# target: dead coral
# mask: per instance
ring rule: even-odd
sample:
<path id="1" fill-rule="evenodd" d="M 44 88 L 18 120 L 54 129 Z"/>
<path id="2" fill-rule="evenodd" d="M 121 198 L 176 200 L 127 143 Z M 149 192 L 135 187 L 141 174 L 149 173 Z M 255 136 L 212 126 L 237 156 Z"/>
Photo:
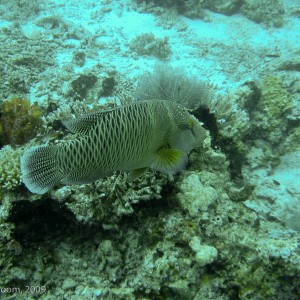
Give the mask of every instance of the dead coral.
<path id="1" fill-rule="evenodd" d="M 119 219 L 123 216 L 132 214 L 134 212 L 133 205 L 142 202 L 162 198 L 161 194 L 164 187 L 173 181 L 173 176 L 156 173 L 148 171 L 143 177 L 131 182 L 127 180 L 127 174 L 113 175 L 99 180 L 92 184 L 77 186 L 67 186 L 51 192 L 51 197 L 56 200 L 66 205 L 74 214 L 79 221 L 90 224 L 101 222 L 108 224 L 117 224 Z"/>

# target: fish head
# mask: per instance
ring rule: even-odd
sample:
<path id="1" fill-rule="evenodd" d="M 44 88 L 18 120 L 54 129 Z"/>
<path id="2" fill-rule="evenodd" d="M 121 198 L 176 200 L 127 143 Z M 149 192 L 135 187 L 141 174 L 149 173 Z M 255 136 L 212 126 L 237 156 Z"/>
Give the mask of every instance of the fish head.
<path id="1" fill-rule="evenodd" d="M 185 153 L 189 153 L 193 149 L 201 146 L 206 136 L 206 130 L 203 128 L 201 123 L 193 116 L 186 111 L 185 118 L 180 120 L 180 122 L 176 124 L 176 129 L 170 141 L 171 148 L 178 149 Z"/>

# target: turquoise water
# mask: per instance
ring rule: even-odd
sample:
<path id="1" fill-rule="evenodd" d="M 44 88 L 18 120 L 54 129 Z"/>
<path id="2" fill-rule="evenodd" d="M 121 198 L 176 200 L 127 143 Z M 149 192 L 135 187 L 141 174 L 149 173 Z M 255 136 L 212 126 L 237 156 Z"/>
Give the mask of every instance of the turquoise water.
<path id="1" fill-rule="evenodd" d="M 300 201 L 300 105 L 299 63 L 300 53 L 300 4 L 299 0 L 181 1 L 177 0 L 79 1 L 2 1 L 0 5 L 0 86 L 0 299 L 295 299 L 300 299 L 299 205 Z M 140 100 L 153 103 L 153 99 L 175 102 L 187 112 L 183 121 L 162 110 L 134 110 Z M 80 146 L 63 156 L 56 150 L 47 155 L 50 166 L 43 156 L 34 156 L 29 161 L 26 153 L 47 145 L 54 149 L 84 140 L 88 135 L 88 145 L 98 139 L 102 148 Z M 109 161 L 109 173 L 96 169 L 98 159 Z M 36 184 L 50 187 L 44 190 L 31 188 Z M 51 177 L 54 168 L 58 177 Z M 127 133 L 134 132 L 134 138 Z"/>

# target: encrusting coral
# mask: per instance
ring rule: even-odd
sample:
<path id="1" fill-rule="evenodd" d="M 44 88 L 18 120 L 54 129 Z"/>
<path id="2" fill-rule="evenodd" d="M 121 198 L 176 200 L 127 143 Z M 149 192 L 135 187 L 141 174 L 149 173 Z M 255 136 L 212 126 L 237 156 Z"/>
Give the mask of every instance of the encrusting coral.
<path id="1" fill-rule="evenodd" d="M 293 103 L 291 95 L 287 92 L 283 85 L 282 79 L 275 77 L 266 77 L 263 81 L 261 91 L 261 99 L 258 104 L 258 107 L 260 114 L 257 115 L 259 121 L 261 121 L 261 126 L 268 131 L 273 132 L 279 128 L 286 127 L 287 113 L 292 109 Z"/>
<path id="2" fill-rule="evenodd" d="M 42 122 L 41 115 L 42 117 L 42 111 L 37 105 L 33 104 L 31 105 L 29 100 L 15 97 L 7 101 L 2 102 L 0 105 L 0 145 L 10 145 L 14 146 L 23 144 L 27 142 L 35 136 Z"/>

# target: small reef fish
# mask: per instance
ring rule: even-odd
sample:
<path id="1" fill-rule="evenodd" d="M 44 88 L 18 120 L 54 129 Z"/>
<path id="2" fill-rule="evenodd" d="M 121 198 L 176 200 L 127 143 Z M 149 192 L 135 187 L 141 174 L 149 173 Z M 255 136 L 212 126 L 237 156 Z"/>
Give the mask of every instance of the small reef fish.
<path id="1" fill-rule="evenodd" d="M 185 168 L 188 161 L 187 155 L 191 149 L 201 145 L 206 135 L 201 123 L 184 108 L 174 102 L 163 100 L 146 100 L 100 112 L 89 113 L 78 118 L 72 118 L 63 122 L 68 129 L 78 135 L 72 140 L 63 140 L 57 144 L 34 146 L 27 150 L 21 158 L 21 165 L 22 179 L 26 186 L 32 193 L 43 194 L 59 183 L 67 185 L 91 183 L 102 177 L 109 175 L 116 171 L 130 171 L 129 178 L 133 180 L 141 175 L 149 168 L 160 171 L 164 173 L 173 174 Z"/>

